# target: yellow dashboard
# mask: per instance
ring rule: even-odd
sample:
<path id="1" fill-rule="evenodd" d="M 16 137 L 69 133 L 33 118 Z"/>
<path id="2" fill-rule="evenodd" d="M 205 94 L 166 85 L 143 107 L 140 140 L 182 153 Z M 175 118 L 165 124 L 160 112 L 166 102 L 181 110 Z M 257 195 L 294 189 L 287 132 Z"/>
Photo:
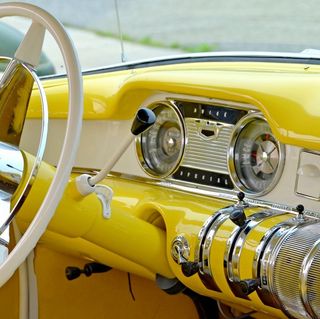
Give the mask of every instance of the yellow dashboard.
<path id="1" fill-rule="evenodd" d="M 258 318 L 279 317 L 315 318 L 319 314 L 320 300 L 316 291 L 318 281 L 316 273 L 319 262 L 319 234 L 320 195 L 317 189 L 320 169 L 320 110 L 320 66 L 307 63 L 282 63 L 280 58 L 278 62 L 197 62 L 102 71 L 84 76 L 84 112 L 82 136 L 73 174 L 62 200 L 41 242 L 55 249 L 72 255 L 88 257 L 115 268 L 155 280 L 177 280 L 190 289 Z M 42 164 L 33 185 L 18 214 L 19 225 L 24 229 L 37 210 L 53 176 L 67 114 L 67 84 L 65 78 L 53 78 L 43 82 L 49 103 L 50 129 L 45 159 L 48 164 Z M 124 141 L 129 133 L 131 122 L 137 110 L 143 106 L 152 109 L 157 117 L 156 124 L 131 143 L 102 184 L 112 188 L 111 217 L 103 216 L 101 203 L 95 193 L 82 197 L 76 192 L 75 179 L 81 174 L 95 174 Z M 35 88 L 28 112 L 26 126 L 21 147 L 29 153 L 35 153 L 34 135 L 41 116 L 38 92 Z"/>

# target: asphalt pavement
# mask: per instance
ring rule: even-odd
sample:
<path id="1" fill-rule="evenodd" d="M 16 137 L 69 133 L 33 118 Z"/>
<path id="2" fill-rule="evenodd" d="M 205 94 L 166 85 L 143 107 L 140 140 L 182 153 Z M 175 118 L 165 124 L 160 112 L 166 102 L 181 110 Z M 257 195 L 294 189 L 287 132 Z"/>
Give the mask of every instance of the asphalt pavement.
<path id="1" fill-rule="evenodd" d="M 234 50 L 285 51 L 298 52 L 308 48 L 320 49 L 320 23 L 319 19 L 320 1 L 316 0 L 303 1 L 299 0 L 188 0 L 181 1 L 173 0 L 63 0 L 28 0 L 28 2 L 41 6 L 56 16 L 66 25 L 79 51 L 80 58 L 85 69 L 120 62 L 121 53 L 119 41 L 114 38 L 118 33 L 117 13 L 115 9 L 117 3 L 121 29 L 125 39 L 130 41 L 124 42 L 125 54 L 128 60 L 135 60 L 179 53 L 185 50 L 210 50 L 215 51 Z M 21 27 L 21 23 L 13 21 L 12 25 Z M 51 43 L 47 52 L 52 53 Z M 59 61 L 54 62 L 59 65 Z"/>
<path id="2" fill-rule="evenodd" d="M 309 47 L 319 48 L 320 20 L 319 22 L 320 0 L 223 0 L 94 0 L 90 1 L 86 0 L 28 0 L 28 1 L 46 8 L 65 23 L 82 28 L 94 29 L 114 34 L 118 32 L 115 5 L 117 3 L 122 30 L 125 35 L 137 39 L 151 39 L 165 43 L 169 45 L 175 44 L 196 46 L 206 44 L 219 50 L 282 50 L 286 48 L 297 51 Z"/>
<path id="3" fill-rule="evenodd" d="M 121 42 L 117 39 L 98 35 L 94 32 L 83 29 L 72 27 L 67 27 L 66 29 L 74 43 L 78 53 L 82 69 L 83 70 L 87 70 L 114 64 L 118 64 L 122 62 Z M 124 46 L 126 54 L 125 58 L 130 61 L 153 58 L 157 56 L 167 56 L 181 53 L 182 51 L 178 49 L 171 49 L 154 47 L 125 41 Z M 47 32 L 46 35 L 43 50 L 53 64 L 57 73 L 64 73 L 65 71 L 63 59 L 53 37 Z M 17 29 L 23 33 L 27 31 L 30 25 L 30 20 L 18 17 L 11 17 L 0 20 L 6 23 Z"/>

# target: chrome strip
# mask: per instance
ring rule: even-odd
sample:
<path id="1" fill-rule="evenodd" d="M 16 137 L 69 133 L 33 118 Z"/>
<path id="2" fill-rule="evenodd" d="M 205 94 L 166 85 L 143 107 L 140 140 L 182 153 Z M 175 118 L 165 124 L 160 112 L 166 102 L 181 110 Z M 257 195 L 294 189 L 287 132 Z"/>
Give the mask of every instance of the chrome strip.
<path id="1" fill-rule="evenodd" d="M 309 272 L 313 261 L 315 256 L 319 251 L 320 243 L 320 239 L 314 243 L 314 244 L 309 252 L 305 257 L 303 261 L 302 266 L 300 273 L 300 297 L 307 311 L 313 319 L 314 318 L 318 318 L 318 316 L 314 311 L 312 307 L 310 298 L 308 292 L 307 281 Z"/>
<path id="2" fill-rule="evenodd" d="M 241 51 L 220 51 L 222 52 L 217 52 L 185 54 L 167 56 L 148 59 L 132 61 L 124 63 L 116 64 L 109 65 L 104 67 L 89 69 L 84 72 L 90 72 L 109 71 L 107 70 L 119 67 L 133 66 L 137 64 L 144 63 L 155 63 L 169 60 L 173 60 L 187 58 L 191 58 L 230 57 L 234 57 L 263 58 L 263 57 L 270 58 L 282 58 L 311 59 L 319 59 L 319 56 L 301 52 L 302 53 L 282 52 L 271 52 Z M 54 78 L 58 75 L 45 76 L 46 79 Z"/>
<path id="3" fill-rule="evenodd" d="M 180 183 L 176 180 L 172 181 L 152 178 L 146 178 L 133 175 L 118 173 L 120 172 L 110 172 L 109 177 L 119 178 L 130 181 L 133 181 L 155 186 L 160 186 L 177 190 L 182 191 L 193 194 L 202 195 L 212 198 L 216 198 L 229 201 L 233 203 L 238 200 L 237 195 L 238 191 L 228 190 L 223 190 L 223 194 L 221 189 L 216 187 L 207 187 L 203 185 L 195 185 L 191 183 L 186 182 Z M 296 207 L 294 206 L 286 205 L 278 203 L 274 203 L 266 200 L 255 199 L 246 197 L 246 202 L 251 205 L 263 208 L 276 210 L 289 212 L 297 215 Z M 319 219 L 319 212 L 311 210 L 306 209 L 304 212 L 306 216 L 313 218 Z M 84 171 L 81 169 L 75 169 L 75 172 Z M 92 172 L 92 170 L 90 169 L 87 171 Z M 189 184 L 189 187 L 185 186 Z"/>
<path id="4" fill-rule="evenodd" d="M 231 101 L 222 99 L 212 98 L 207 98 L 195 96 L 196 97 L 190 96 L 185 97 L 184 95 L 173 97 L 173 95 L 169 95 L 171 93 L 168 93 L 168 96 L 166 99 L 167 100 L 176 107 L 178 107 L 176 103 L 183 102 L 188 102 L 200 104 L 204 104 L 208 105 L 225 107 L 234 109 L 245 110 L 245 111 L 258 110 L 257 107 L 251 104 L 238 102 Z M 226 124 L 224 125 L 235 126 L 231 124 L 230 124 Z"/>

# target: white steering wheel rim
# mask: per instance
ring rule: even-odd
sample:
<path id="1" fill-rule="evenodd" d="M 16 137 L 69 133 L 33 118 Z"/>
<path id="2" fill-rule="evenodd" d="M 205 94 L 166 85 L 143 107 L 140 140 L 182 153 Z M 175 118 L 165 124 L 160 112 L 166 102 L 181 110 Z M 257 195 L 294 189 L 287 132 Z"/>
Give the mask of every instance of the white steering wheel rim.
<path id="1" fill-rule="evenodd" d="M 0 18 L 7 16 L 20 16 L 28 18 L 43 25 L 49 31 L 56 41 L 62 54 L 64 61 L 68 78 L 69 98 L 69 108 L 66 134 L 57 167 L 55 176 L 39 210 L 25 233 L 21 239 L 10 253 L 8 257 L 0 266 L 0 287 L 9 279 L 35 246 L 49 223 L 63 194 L 66 185 L 69 179 L 79 142 L 82 122 L 83 104 L 83 90 L 81 70 L 77 54 L 72 42 L 61 23 L 60 23 L 50 14 L 44 10 L 33 5 L 22 3 L 4 3 L 0 5 Z"/>

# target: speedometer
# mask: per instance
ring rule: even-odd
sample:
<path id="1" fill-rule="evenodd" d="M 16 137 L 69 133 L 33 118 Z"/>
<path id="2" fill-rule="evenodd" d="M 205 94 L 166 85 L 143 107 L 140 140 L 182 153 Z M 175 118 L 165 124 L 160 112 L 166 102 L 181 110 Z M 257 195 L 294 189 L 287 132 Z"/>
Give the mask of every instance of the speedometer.
<path id="1" fill-rule="evenodd" d="M 231 177 L 238 188 L 242 191 L 256 195 L 260 195 L 265 194 L 270 191 L 276 184 L 282 172 L 284 160 L 284 146 L 278 142 L 274 136 L 268 124 L 262 116 L 254 115 L 250 115 L 242 119 L 237 126 L 234 133 L 229 153 L 229 169 Z"/>
<path id="2" fill-rule="evenodd" d="M 181 160 L 184 148 L 185 134 L 181 115 L 178 109 L 169 104 L 161 103 L 162 104 L 157 104 L 152 108 L 157 118 L 155 124 L 147 131 L 141 134 L 141 135 L 137 140 L 137 151 L 139 159 L 143 169 L 150 175 L 156 177 L 164 177 L 168 176 L 174 172 Z"/>

